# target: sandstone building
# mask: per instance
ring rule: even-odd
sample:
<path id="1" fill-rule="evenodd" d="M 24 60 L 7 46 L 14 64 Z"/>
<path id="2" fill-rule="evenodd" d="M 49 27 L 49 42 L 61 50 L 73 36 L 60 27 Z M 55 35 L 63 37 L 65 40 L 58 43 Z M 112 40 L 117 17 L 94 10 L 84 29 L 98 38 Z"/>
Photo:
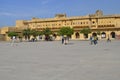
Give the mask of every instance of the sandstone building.
<path id="1" fill-rule="evenodd" d="M 120 37 L 120 15 L 104 15 L 102 11 L 101 10 L 97 10 L 95 14 L 90 14 L 85 16 L 81 16 L 67 17 L 67 15 L 65 14 L 56 14 L 54 18 L 32 18 L 32 20 L 17 20 L 16 23 L 15 27 L 4 27 L 0 29 L 0 39 L 2 40 L 6 40 L 10 39 L 8 38 L 6 33 L 9 31 L 15 31 L 19 33 L 21 33 L 22 30 L 25 29 L 29 28 L 42 31 L 45 28 L 49 28 L 55 33 L 52 35 L 57 35 L 57 32 L 61 27 L 66 26 L 70 27 L 74 29 L 74 33 L 71 38 L 72 39 L 74 39 L 83 40 L 84 38 L 83 34 L 80 33 L 80 30 L 84 28 L 90 28 L 92 31 L 92 33 L 88 35 L 90 36 L 94 34 L 95 35 L 99 35 L 96 33 L 100 32 L 101 34 L 99 36 L 100 39 L 107 39 L 105 38 L 110 37 L 112 39 L 119 39 Z M 59 40 L 60 38 L 61 37 L 57 36 L 56 40 Z"/>

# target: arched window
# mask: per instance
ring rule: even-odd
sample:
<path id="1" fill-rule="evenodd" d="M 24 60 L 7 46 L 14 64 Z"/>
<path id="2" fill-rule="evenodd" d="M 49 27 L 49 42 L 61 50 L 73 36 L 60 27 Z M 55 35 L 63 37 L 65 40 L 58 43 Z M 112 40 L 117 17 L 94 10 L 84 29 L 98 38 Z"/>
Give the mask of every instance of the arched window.
<path id="1" fill-rule="evenodd" d="M 55 34 L 52 35 L 56 38 L 58 36 Z"/>
<path id="2" fill-rule="evenodd" d="M 115 38 L 115 32 L 111 32 L 111 37 L 114 38 Z"/>
<path id="3" fill-rule="evenodd" d="M 102 32 L 101 35 L 102 38 L 106 38 L 106 33 L 104 32 Z"/>
<path id="4" fill-rule="evenodd" d="M 80 36 L 80 35 L 77 31 L 75 34 L 76 38 L 79 38 Z"/>
<path id="5" fill-rule="evenodd" d="M 97 36 L 97 33 L 93 32 L 95 33 L 92 33 L 92 36 Z"/>

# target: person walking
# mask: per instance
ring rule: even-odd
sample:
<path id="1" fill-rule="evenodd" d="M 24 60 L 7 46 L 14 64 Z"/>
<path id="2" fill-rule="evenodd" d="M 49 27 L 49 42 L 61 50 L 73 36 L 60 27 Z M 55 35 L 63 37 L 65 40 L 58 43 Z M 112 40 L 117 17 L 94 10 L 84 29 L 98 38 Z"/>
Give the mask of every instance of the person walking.
<path id="1" fill-rule="evenodd" d="M 94 45 L 98 44 L 97 43 L 97 39 L 98 40 L 97 36 L 94 36 Z"/>
<path id="2" fill-rule="evenodd" d="M 107 42 L 111 42 L 110 38 L 108 36 L 107 41 Z"/>
<path id="3" fill-rule="evenodd" d="M 67 35 L 65 35 L 64 38 L 64 44 L 67 45 Z"/>
<path id="4" fill-rule="evenodd" d="M 64 36 L 62 36 L 62 44 L 64 44 Z"/>
<path id="5" fill-rule="evenodd" d="M 90 36 L 90 43 L 92 46 L 94 39 L 94 37 L 92 36 Z"/>
<path id="6" fill-rule="evenodd" d="M 11 46 L 13 46 L 16 38 L 14 35 L 12 38 Z"/>

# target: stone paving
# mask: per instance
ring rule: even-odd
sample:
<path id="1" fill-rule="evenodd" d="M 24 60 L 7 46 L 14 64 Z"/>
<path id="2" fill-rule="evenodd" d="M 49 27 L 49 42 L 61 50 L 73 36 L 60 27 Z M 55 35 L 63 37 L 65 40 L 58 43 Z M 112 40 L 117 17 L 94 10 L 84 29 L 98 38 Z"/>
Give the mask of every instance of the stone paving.
<path id="1" fill-rule="evenodd" d="M 62 46 L 61 41 L 56 41 L 46 42 L 43 41 L 39 42 L 28 42 L 14 43 L 13 47 L 9 42 L 0 42 L 0 80 L 120 80 L 120 41 L 113 41 L 108 43 L 105 41 L 99 41 L 97 45 L 91 45 L 90 46 L 89 41 L 70 41 L 68 45 L 63 45 Z"/>

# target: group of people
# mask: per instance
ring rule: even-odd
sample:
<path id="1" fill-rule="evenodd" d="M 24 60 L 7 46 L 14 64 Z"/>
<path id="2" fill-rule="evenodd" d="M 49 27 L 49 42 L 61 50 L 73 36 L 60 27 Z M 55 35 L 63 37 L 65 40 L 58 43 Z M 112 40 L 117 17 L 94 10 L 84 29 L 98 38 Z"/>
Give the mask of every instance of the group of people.
<path id="1" fill-rule="evenodd" d="M 96 36 L 90 36 L 90 42 L 91 46 L 92 44 L 96 45 L 98 42 L 98 37 Z M 111 40 L 109 36 L 107 39 L 107 42 L 111 42 Z"/>
<path id="2" fill-rule="evenodd" d="M 98 42 L 98 37 L 96 36 L 90 36 L 90 42 L 91 46 L 92 44 L 96 45 Z"/>
<path id="3" fill-rule="evenodd" d="M 98 42 L 98 37 L 96 36 L 90 36 L 90 42 L 91 46 L 92 44 L 96 45 Z M 62 44 L 63 44 L 67 45 L 69 41 L 69 37 L 66 36 L 62 36 Z M 16 37 L 14 35 L 12 38 L 11 46 L 13 46 L 14 42 L 16 41 Z M 111 42 L 110 38 L 108 36 L 107 41 L 107 42 Z M 34 43 L 34 38 L 33 41 Z"/>
<path id="4" fill-rule="evenodd" d="M 69 40 L 70 39 L 66 36 L 62 36 L 62 44 L 68 45 L 67 44 Z"/>

